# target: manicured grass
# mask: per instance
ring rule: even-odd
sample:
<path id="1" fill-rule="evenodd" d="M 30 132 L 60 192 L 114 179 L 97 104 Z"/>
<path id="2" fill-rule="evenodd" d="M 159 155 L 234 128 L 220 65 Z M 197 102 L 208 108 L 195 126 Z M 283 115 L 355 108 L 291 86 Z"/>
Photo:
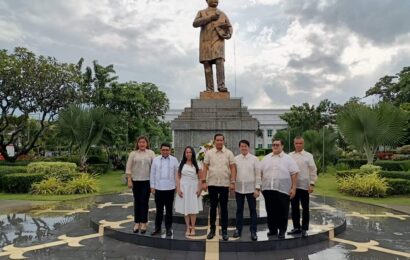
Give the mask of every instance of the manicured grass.
<path id="1" fill-rule="evenodd" d="M 385 198 L 368 198 L 356 197 L 340 193 L 337 189 L 336 177 L 335 174 L 328 173 L 324 174 L 318 175 L 318 179 L 316 184 L 314 193 L 319 195 L 338 198 L 355 201 L 378 205 L 399 205 L 410 206 L 410 195 L 403 195 L 389 196 Z"/>
<path id="2" fill-rule="evenodd" d="M 121 171 L 112 171 L 98 177 L 99 186 L 100 190 L 98 193 L 88 194 L 63 195 L 40 195 L 22 194 L 18 194 L 0 193 L 0 200 L 19 200 L 42 201 L 61 201 L 70 200 L 88 197 L 103 194 L 109 194 L 121 192 L 127 189 L 126 185 L 121 182 L 121 175 L 124 173 Z"/>

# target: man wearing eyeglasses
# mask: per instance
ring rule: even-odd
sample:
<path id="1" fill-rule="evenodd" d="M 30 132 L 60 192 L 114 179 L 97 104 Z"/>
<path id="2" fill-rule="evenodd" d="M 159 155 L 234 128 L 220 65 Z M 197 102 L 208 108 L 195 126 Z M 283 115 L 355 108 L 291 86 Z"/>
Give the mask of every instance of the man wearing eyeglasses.
<path id="1" fill-rule="evenodd" d="M 290 199 L 293 199 L 296 193 L 297 176 L 299 169 L 296 163 L 290 156 L 283 152 L 283 140 L 274 138 L 272 145 L 272 152 L 264 157 L 261 163 L 262 183 L 262 193 L 265 199 L 265 205 L 267 213 L 268 225 L 269 231 L 267 236 L 278 236 L 278 239 L 284 239 L 288 221 Z"/>

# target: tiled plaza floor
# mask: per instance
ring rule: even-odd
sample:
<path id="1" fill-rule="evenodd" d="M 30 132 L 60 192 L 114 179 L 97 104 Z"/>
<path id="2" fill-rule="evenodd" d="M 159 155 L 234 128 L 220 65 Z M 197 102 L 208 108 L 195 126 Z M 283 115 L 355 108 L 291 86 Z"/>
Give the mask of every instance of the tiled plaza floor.
<path id="1" fill-rule="evenodd" d="M 410 215 L 381 207 L 364 204 L 327 198 L 318 196 L 311 199 L 312 222 L 319 227 L 321 223 L 328 225 L 329 220 L 321 217 L 332 212 L 340 215 L 341 211 L 346 218 L 347 230 L 333 238 L 307 246 L 289 249 L 262 251 L 255 250 L 247 252 L 225 252 L 221 250 L 215 250 L 225 241 L 216 241 L 212 246 L 203 238 L 204 243 L 208 243 L 203 251 L 195 251 L 169 250 L 140 246 L 133 243 L 123 242 L 106 236 L 90 227 L 90 221 L 95 211 L 112 218 L 120 216 L 124 213 L 123 219 L 128 222 L 123 224 L 125 232 L 129 232 L 132 222 L 127 221 L 127 214 L 132 211 L 132 207 L 129 203 L 133 197 L 128 194 L 101 196 L 85 200 L 67 202 L 24 210 L 20 208 L 16 211 L 0 212 L 0 259 L 21 259 L 25 256 L 29 259 L 180 259 L 327 259 L 410 259 Z M 259 224 L 259 239 L 264 240 L 265 224 Z M 198 232 L 198 239 L 207 232 L 203 230 Z M 175 229 L 184 225 L 174 224 Z M 234 207 L 234 201 L 230 201 L 230 207 Z M 263 216 L 263 210 L 259 210 L 259 215 Z M 241 240 L 248 240 L 244 234 Z M 150 218 L 156 214 L 152 212 Z"/>

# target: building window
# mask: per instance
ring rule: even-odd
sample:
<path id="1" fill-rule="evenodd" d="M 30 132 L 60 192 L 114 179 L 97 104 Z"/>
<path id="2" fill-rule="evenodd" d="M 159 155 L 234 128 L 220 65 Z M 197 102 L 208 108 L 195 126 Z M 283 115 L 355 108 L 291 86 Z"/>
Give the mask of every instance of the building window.
<path id="1" fill-rule="evenodd" d="M 267 137 L 272 137 L 273 135 L 273 130 L 272 129 L 268 129 L 267 132 Z"/>
<path id="2" fill-rule="evenodd" d="M 258 144 L 258 149 L 262 149 L 263 148 L 263 144 Z"/>
<path id="3" fill-rule="evenodd" d="M 272 149 L 272 144 L 270 144 L 272 143 L 268 144 L 268 149 Z"/>

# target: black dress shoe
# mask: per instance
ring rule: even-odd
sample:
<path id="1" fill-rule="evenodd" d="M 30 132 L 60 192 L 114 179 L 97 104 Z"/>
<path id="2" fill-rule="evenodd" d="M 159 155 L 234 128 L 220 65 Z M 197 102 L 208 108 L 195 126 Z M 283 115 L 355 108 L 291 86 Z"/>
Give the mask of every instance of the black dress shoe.
<path id="1" fill-rule="evenodd" d="M 241 232 L 239 230 L 235 230 L 234 235 L 233 233 L 233 238 L 237 238 L 241 237 Z"/>
<path id="2" fill-rule="evenodd" d="M 166 236 L 172 236 L 172 232 L 171 229 L 168 229 L 166 232 Z"/>
<path id="3" fill-rule="evenodd" d="M 141 229 L 140 232 L 141 234 L 145 234 L 146 233 L 146 229 Z"/>
<path id="4" fill-rule="evenodd" d="M 152 236 L 161 234 L 161 229 L 156 229 L 152 232 L 151 233 Z"/>
<path id="5" fill-rule="evenodd" d="M 302 230 L 301 232 L 302 234 L 303 239 L 304 238 L 308 237 L 308 234 L 306 230 Z"/>
<path id="6" fill-rule="evenodd" d="M 133 229 L 133 233 L 137 233 L 135 234 L 139 233 L 139 229 Z M 142 233 L 142 232 L 141 231 L 141 233 Z"/>
<path id="7" fill-rule="evenodd" d="M 289 235 L 294 235 L 302 233 L 301 229 L 297 228 L 295 228 L 290 231 L 286 233 Z"/>
<path id="8" fill-rule="evenodd" d="M 274 236 L 278 235 L 278 232 L 276 231 L 270 231 L 266 234 L 269 236 Z"/>
<path id="9" fill-rule="evenodd" d="M 228 231 L 224 230 L 222 232 L 222 237 L 224 241 L 228 241 L 229 237 L 227 232 Z"/>
<path id="10" fill-rule="evenodd" d="M 215 229 L 211 229 L 207 236 L 207 239 L 212 239 L 215 235 Z"/>
<path id="11" fill-rule="evenodd" d="M 285 239 L 285 233 L 283 232 L 284 233 L 279 233 L 278 235 L 278 239 L 281 240 Z"/>
<path id="12" fill-rule="evenodd" d="M 251 240 L 253 241 L 257 241 L 257 236 L 256 232 L 251 232 Z"/>

